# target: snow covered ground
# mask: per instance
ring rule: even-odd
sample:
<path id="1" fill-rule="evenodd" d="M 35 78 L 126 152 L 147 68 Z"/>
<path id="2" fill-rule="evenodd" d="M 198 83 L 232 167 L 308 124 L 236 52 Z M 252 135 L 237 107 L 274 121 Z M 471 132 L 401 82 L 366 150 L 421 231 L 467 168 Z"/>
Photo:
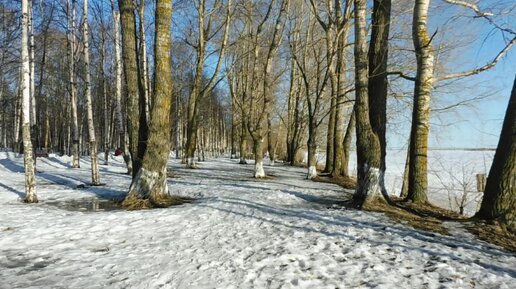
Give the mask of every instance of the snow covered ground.
<path id="1" fill-rule="evenodd" d="M 464 214 L 467 216 L 473 216 L 478 210 L 483 193 L 477 192 L 476 181 L 476 174 L 488 174 L 490 168 L 494 157 L 495 150 L 429 150 L 428 159 L 428 181 L 429 185 L 428 198 L 431 203 L 441 207 L 459 212 L 459 205 L 464 204 Z M 389 194 L 398 196 L 401 190 L 406 159 L 406 148 L 388 150 L 386 160 L 387 164 L 387 168 L 385 176 L 385 184 Z M 356 176 L 356 152 L 350 153 L 349 171 Z M 317 154 L 318 166 L 324 166 L 326 154 L 323 152 Z"/>
<path id="2" fill-rule="evenodd" d="M 69 158 L 53 156 L 38 159 L 37 187 L 40 203 L 31 205 L 21 203 L 24 179 L 22 159 L 11 153 L 0 153 L 0 288 L 516 288 L 516 256 L 492 245 L 477 240 L 457 224 L 449 223 L 453 236 L 444 236 L 417 230 L 389 221 L 383 214 L 340 209 L 330 206 L 332 202 L 347 197 L 350 193 L 332 184 L 316 183 L 305 180 L 306 169 L 281 166 L 264 168 L 272 177 L 265 180 L 252 180 L 252 165 L 239 165 L 230 160 L 216 160 L 200 163 L 198 170 L 185 170 L 175 159 L 169 162 L 176 176 L 168 182 L 172 193 L 197 198 L 193 203 L 171 208 L 139 211 L 111 210 L 107 211 L 67 210 L 55 206 L 71 200 L 86 200 L 111 198 L 125 195 L 130 181 L 119 158 L 108 166 L 101 166 L 104 187 L 76 188 L 90 181 L 88 159 L 81 160 L 82 169 L 69 169 Z"/>

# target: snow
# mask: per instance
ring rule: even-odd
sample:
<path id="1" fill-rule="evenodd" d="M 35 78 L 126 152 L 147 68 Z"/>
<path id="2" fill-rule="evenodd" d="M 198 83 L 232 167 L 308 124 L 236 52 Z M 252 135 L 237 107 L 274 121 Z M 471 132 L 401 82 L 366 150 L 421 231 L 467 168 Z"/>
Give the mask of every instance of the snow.
<path id="1" fill-rule="evenodd" d="M 176 160 L 169 160 L 175 176 L 169 180 L 170 193 L 196 198 L 193 203 L 165 209 L 135 211 L 115 210 L 106 211 L 66 210 L 51 204 L 73 200 L 123 197 L 131 183 L 121 157 L 111 160 L 109 166 L 100 165 L 101 177 L 106 186 L 76 188 L 90 181 L 89 160 L 81 159 L 81 169 L 70 169 L 71 158 L 54 156 L 38 159 L 37 192 L 41 203 L 28 205 L 19 201 L 23 194 L 23 159 L 12 153 L 0 153 L 0 288 L 356 288 L 516 288 L 516 256 L 499 248 L 476 239 L 456 223 L 446 223 L 453 235 L 447 236 L 417 230 L 391 221 L 382 214 L 342 209 L 331 204 L 351 194 L 332 184 L 318 183 L 306 180 L 306 169 L 289 167 L 278 164 L 267 168 L 269 179 L 253 179 L 254 165 L 238 165 L 237 160 L 221 159 L 198 163 L 198 169 L 188 170 Z"/>

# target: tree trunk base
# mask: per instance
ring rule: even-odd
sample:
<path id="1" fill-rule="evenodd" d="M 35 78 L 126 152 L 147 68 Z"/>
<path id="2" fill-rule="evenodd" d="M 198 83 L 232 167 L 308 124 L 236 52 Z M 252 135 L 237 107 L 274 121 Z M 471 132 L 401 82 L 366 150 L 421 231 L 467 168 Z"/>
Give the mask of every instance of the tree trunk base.
<path id="1" fill-rule="evenodd" d="M 196 169 L 197 167 L 195 161 L 193 157 L 188 157 L 190 158 L 187 158 L 186 164 L 186 168 L 191 169 Z"/>
<path id="2" fill-rule="evenodd" d="M 191 201 L 191 199 L 184 198 L 175 196 L 165 195 L 160 195 L 159 197 L 149 198 L 143 199 L 145 198 L 141 198 L 134 196 L 130 196 L 126 197 L 122 203 L 123 207 L 129 210 L 151 209 L 154 208 L 164 208 L 172 206 L 180 205 Z"/>
<path id="3" fill-rule="evenodd" d="M 317 170 L 315 166 L 309 166 L 308 170 L 307 179 L 313 179 L 318 176 L 317 171 Z"/>
<path id="4" fill-rule="evenodd" d="M 147 170 L 142 167 L 133 181 L 128 194 L 122 203 L 122 206 L 132 210 L 139 209 L 162 208 L 185 203 L 188 199 L 169 195 L 168 191 L 168 187 L 166 179 L 166 170 L 162 172 L 158 172 Z"/>
<path id="5" fill-rule="evenodd" d="M 104 186 L 107 184 L 103 183 L 91 183 L 88 185 L 93 186 Z"/>
<path id="6" fill-rule="evenodd" d="M 254 178 L 259 178 L 257 179 L 265 178 L 266 176 L 265 172 L 263 168 L 263 162 L 261 161 L 257 161 L 255 164 L 254 174 Z"/>
<path id="7" fill-rule="evenodd" d="M 370 206 L 373 206 L 379 202 L 386 202 L 382 194 L 383 173 L 380 169 L 372 167 L 366 167 L 366 172 L 365 172 L 362 180 L 358 179 L 358 186 L 356 191 L 353 197 L 353 201 L 358 209 L 364 209 Z"/>
<path id="8" fill-rule="evenodd" d="M 27 196 L 23 199 L 24 204 L 25 203 L 38 203 L 39 201 L 36 195 L 29 195 Z"/>

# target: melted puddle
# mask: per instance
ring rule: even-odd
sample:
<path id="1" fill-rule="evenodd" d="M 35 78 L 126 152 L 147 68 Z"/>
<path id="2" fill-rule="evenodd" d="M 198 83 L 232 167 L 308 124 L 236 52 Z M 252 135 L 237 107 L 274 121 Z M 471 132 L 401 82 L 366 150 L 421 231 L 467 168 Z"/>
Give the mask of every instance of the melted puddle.
<path id="1" fill-rule="evenodd" d="M 91 198 L 89 199 L 68 200 L 60 201 L 48 201 L 44 202 L 45 205 L 69 211 L 93 212 L 97 212 L 119 210 L 125 209 L 121 205 L 121 201 L 111 200 L 107 200 L 101 199 Z"/>

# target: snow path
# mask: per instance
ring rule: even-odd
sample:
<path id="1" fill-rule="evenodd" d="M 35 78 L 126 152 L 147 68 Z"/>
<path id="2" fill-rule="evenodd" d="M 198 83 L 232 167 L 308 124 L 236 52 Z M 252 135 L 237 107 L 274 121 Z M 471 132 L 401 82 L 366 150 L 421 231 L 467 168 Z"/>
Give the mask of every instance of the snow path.
<path id="1" fill-rule="evenodd" d="M 77 185 L 90 182 L 89 161 L 81 160 L 82 169 L 69 169 L 69 158 L 53 156 L 47 159 L 38 159 L 38 169 L 42 171 L 37 174 L 39 204 L 29 205 L 17 201 L 23 194 L 23 172 L 22 159 L 10 153 L 0 153 L 0 288 L 351 288 L 516 288 L 516 256 L 476 239 L 453 223 L 448 224 L 457 235 L 445 236 L 416 230 L 390 221 L 382 214 L 329 208 L 333 201 L 348 197 L 347 193 L 337 186 L 305 180 L 305 169 L 282 166 L 265 167 L 266 172 L 274 177 L 264 180 L 252 179 L 253 165 L 239 165 L 230 160 L 216 160 L 200 163 L 197 170 L 185 170 L 175 159 L 169 162 L 176 176 L 168 181 L 172 193 L 197 198 L 195 202 L 172 208 L 140 211 L 114 211 L 84 212 L 59 209 L 49 204 L 53 201 L 124 196 L 130 180 L 120 159 L 111 161 L 110 166 L 101 166 L 101 178 L 108 186 L 75 189 Z"/>

